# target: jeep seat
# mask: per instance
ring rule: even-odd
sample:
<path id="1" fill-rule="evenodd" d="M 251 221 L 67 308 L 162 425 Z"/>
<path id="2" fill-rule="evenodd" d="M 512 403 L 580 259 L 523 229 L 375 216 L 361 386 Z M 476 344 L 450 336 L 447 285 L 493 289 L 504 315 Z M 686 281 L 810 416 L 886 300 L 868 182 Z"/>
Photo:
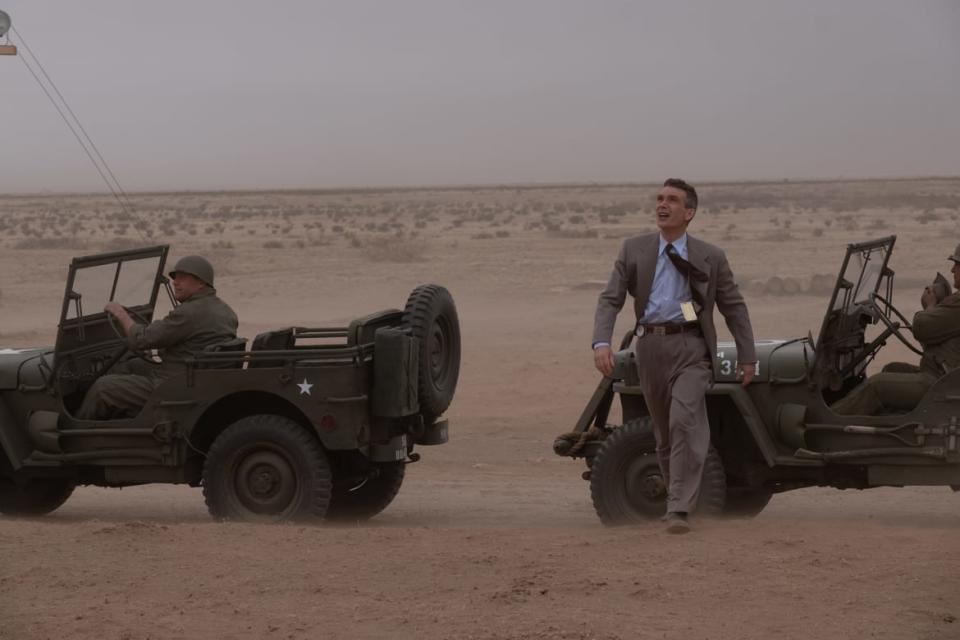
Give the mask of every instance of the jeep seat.
<path id="1" fill-rule="evenodd" d="M 207 354 L 212 353 L 231 353 L 235 352 L 239 353 L 245 351 L 247 340 L 239 337 L 230 340 L 208 346 L 204 348 L 203 353 Z M 198 364 L 196 368 L 205 369 L 237 369 L 243 367 L 244 359 L 239 357 L 235 360 L 229 360 L 223 361 L 219 360 L 203 361 Z"/>
<path id="2" fill-rule="evenodd" d="M 251 346 L 251 351 L 278 351 L 293 350 L 295 343 L 295 329 L 292 327 L 266 332 L 258 334 L 254 339 Z M 283 366 L 283 360 L 263 360 L 251 359 L 249 363 L 249 368 L 274 367 L 279 367 Z"/>

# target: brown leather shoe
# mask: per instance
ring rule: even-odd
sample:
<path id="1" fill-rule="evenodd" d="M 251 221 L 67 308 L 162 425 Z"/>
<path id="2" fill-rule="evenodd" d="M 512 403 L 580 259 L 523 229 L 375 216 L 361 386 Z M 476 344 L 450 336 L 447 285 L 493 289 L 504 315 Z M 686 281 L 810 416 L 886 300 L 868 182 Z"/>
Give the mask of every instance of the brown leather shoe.
<path id="1" fill-rule="evenodd" d="M 671 512 L 666 515 L 665 522 L 665 532 L 672 534 L 684 534 L 690 532 L 691 528 L 686 515 L 681 513 Z"/>

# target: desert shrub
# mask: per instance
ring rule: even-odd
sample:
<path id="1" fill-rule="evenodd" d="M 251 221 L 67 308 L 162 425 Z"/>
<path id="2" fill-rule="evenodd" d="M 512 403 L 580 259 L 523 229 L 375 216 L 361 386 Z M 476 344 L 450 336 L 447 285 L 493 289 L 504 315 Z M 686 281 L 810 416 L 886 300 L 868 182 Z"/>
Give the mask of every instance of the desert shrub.
<path id="1" fill-rule="evenodd" d="M 812 235 L 815 237 L 822 237 L 824 233 L 824 229 L 821 227 L 817 227 L 812 230 Z"/>
<path id="2" fill-rule="evenodd" d="M 410 263 L 425 261 L 427 245 L 422 239 L 407 237 L 400 235 L 390 235 L 388 236 L 373 236 L 362 239 L 357 238 L 364 254 L 370 261 L 379 262 Z"/>
<path id="3" fill-rule="evenodd" d="M 766 232 L 760 236 L 760 240 L 779 242 L 788 241 L 792 239 L 792 234 L 786 229 L 774 229 Z"/>
<path id="4" fill-rule="evenodd" d="M 555 227 L 547 229 L 547 234 L 549 237 L 566 239 L 576 239 L 597 238 L 599 235 L 598 231 L 594 229 L 585 229 L 581 230 L 573 229 L 568 229 Z"/>
<path id="5" fill-rule="evenodd" d="M 764 292 L 771 295 L 781 295 L 784 291 L 784 283 L 783 279 L 777 276 L 771 276 L 766 282 L 764 286 Z"/>
<path id="6" fill-rule="evenodd" d="M 21 240 L 14 244 L 14 249 L 39 250 L 69 249 L 72 250 L 86 248 L 86 243 L 76 238 L 57 238 L 29 237 Z"/>
<path id="7" fill-rule="evenodd" d="M 282 241 L 276 240 L 270 240 L 263 243 L 262 247 L 265 249 L 281 249 L 285 247 Z"/>
<path id="8" fill-rule="evenodd" d="M 836 276 L 829 274 L 814 274 L 811 278 L 807 291 L 812 294 L 827 294 L 832 292 L 835 284 Z"/>
<path id="9" fill-rule="evenodd" d="M 101 245 L 102 251 L 121 251 L 140 247 L 146 244 L 138 238 L 115 237 L 108 240 Z"/>
<path id="10" fill-rule="evenodd" d="M 486 232 L 480 232 L 482 233 L 473 234 L 470 238 L 481 240 L 492 239 L 495 237 L 493 234 Z"/>
<path id="11" fill-rule="evenodd" d="M 498 230 L 495 234 L 497 238 L 505 238 L 510 236 L 510 232 L 505 230 Z"/>
<path id="12" fill-rule="evenodd" d="M 797 279 L 788 277 L 783 280 L 783 293 L 786 295 L 794 295 L 801 292 L 801 287 L 800 283 Z"/>
<path id="13" fill-rule="evenodd" d="M 924 225 L 929 223 L 941 220 L 941 216 L 932 210 L 927 209 L 916 216 L 916 221 Z"/>

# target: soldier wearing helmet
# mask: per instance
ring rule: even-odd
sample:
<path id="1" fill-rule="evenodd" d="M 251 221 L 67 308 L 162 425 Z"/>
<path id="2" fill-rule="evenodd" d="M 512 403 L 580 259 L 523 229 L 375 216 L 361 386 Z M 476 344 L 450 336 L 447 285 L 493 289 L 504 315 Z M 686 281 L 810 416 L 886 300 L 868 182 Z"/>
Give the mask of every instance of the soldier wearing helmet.
<path id="1" fill-rule="evenodd" d="M 75 416 L 80 419 L 107 419 L 136 413 L 146 402 L 155 387 L 167 377 L 183 370 L 182 361 L 206 348 L 235 338 L 238 322 L 235 312 L 215 294 L 213 266 L 204 257 L 194 255 L 181 258 L 170 273 L 175 299 L 180 303 L 164 318 L 145 325 L 136 323 L 123 306 L 115 302 L 107 303 L 105 311 L 115 317 L 127 338 L 127 346 L 132 351 L 140 352 L 157 349 L 162 362 L 149 371 L 137 370 L 131 365 L 135 360 L 122 362 L 108 374 L 98 378 L 88 391 Z"/>
<path id="2" fill-rule="evenodd" d="M 905 363 L 890 363 L 881 372 L 871 376 L 863 383 L 831 407 L 835 413 L 846 415 L 872 415 L 882 412 L 908 412 L 918 404 L 931 386 L 943 375 L 960 366 L 960 245 L 948 258 L 952 263 L 953 287 L 958 290 L 951 293 L 949 282 L 939 274 L 937 279 L 924 289 L 921 299 L 922 309 L 915 314 L 911 329 L 914 336 L 923 347 L 923 354 L 919 366 Z"/>

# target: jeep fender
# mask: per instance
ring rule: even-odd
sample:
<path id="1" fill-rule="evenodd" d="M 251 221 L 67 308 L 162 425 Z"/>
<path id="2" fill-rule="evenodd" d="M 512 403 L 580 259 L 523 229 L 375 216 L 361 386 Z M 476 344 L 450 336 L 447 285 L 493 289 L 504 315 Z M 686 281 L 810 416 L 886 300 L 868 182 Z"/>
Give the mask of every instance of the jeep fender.
<path id="1" fill-rule="evenodd" d="M 707 392 L 707 397 L 726 396 L 731 399 L 768 465 L 772 467 L 777 463 L 784 463 L 784 456 L 778 457 L 776 447 L 770 435 L 766 430 L 760 416 L 745 389 L 739 384 L 714 384 Z M 614 387 L 614 391 L 620 393 L 622 398 L 629 396 L 638 396 L 642 398 L 642 392 L 638 386 L 629 386 L 618 382 Z M 636 413 L 635 409 L 630 413 Z"/>
<path id="2" fill-rule="evenodd" d="M 730 397 L 757 445 L 768 465 L 772 468 L 777 461 L 777 454 L 776 447 L 770 435 L 764 427 L 762 419 L 746 391 L 740 384 L 716 384 L 707 391 L 707 397 L 714 396 L 726 396 Z"/>

